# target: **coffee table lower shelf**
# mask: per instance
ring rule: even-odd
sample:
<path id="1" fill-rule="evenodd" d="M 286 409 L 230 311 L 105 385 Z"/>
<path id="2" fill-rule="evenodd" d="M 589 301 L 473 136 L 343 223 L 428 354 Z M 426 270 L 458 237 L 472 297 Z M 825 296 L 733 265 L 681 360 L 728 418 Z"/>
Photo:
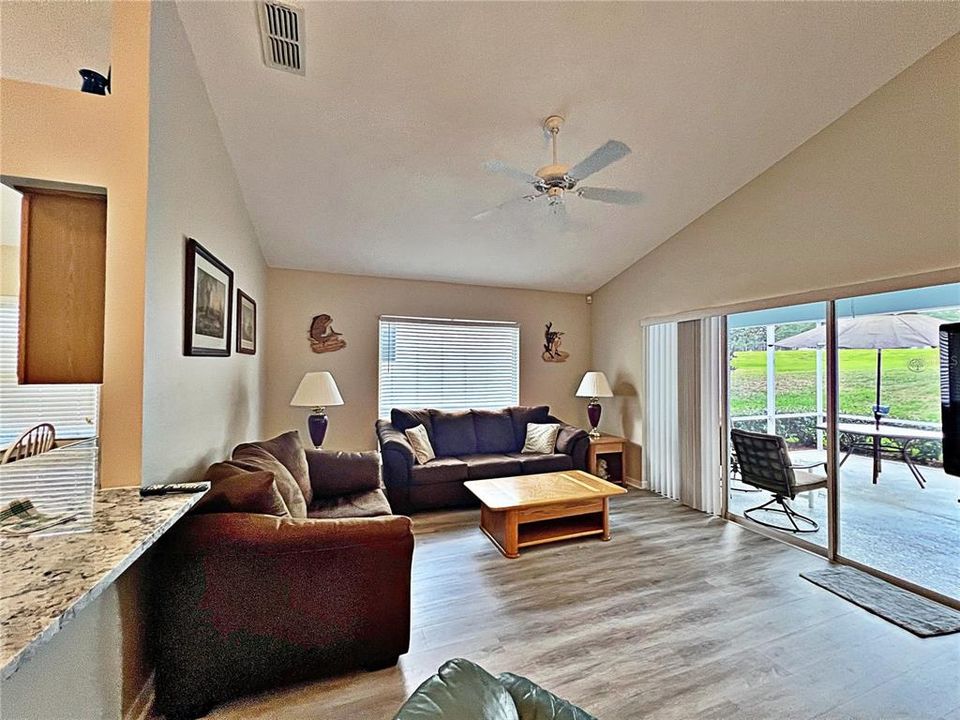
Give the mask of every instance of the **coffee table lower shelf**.
<path id="1" fill-rule="evenodd" d="M 605 498 L 592 503 L 588 512 L 576 512 L 585 509 L 582 504 L 575 508 L 561 504 L 552 508 L 539 508 L 536 513 L 519 510 L 493 511 L 482 505 L 480 528 L 506 558 L 518 558 L 520 549 L 547 543 L 583 537 L 600 536 L 602 540 L 609 540 L 608 502 Z M 551 517 L 551 510 L 558 515 Z"/>

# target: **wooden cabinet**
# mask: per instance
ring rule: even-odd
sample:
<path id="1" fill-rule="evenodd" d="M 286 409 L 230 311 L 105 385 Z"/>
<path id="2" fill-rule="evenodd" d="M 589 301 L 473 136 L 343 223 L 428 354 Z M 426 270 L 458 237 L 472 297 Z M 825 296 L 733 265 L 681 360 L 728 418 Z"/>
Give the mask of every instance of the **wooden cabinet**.
<path id="1" fill-rule="evenodd" d="M 587 460 L 587 471 L 592 474 L 614 483 L 625 485 L 625 459 L 624 454 L 626 442 L 625 438 L 609 435 L 601 435 L 597 437 L 591 437 Z"/>
<path id="2" fill-rule="evenodd" d="M 101 383 L 103 378 L 104 315 L 106 243 L 106 197 L 100 195 L 18 188 L 23 193 L 21 223 L 20 276 L 20 318 L 18 376 L 20 383 Z"/>

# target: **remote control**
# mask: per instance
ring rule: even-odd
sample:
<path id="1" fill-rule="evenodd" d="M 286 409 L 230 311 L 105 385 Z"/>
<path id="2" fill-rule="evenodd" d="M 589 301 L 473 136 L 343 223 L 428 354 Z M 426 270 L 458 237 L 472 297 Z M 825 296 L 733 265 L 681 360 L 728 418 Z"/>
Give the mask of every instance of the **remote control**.
<path id="1" fill-rule="evenodd" d="M 206 482 L 194 482 L 190 483 L 154 484 L 141 487 L 139 492 L 141 497 L 154 496 L 159 496 L 176 493 L 192 493 L 205 491 L 209 489 L 210 485 Z"/>

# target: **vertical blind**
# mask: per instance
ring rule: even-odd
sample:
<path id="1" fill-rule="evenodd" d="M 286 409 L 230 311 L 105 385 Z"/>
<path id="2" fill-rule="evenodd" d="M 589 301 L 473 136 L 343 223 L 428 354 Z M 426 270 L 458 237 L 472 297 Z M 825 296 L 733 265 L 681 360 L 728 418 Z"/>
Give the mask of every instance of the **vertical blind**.
<path id="1" fill-rule="evenodd" d="M 678 358 L 677 349 L 678 327 L 676 323 L 665 323 L 643 327 L 644 377 L 644 389 L 645 409 L 643 427 L 643 444 L 644 474 L 651 490 L 667 497 L 680 500 L 680 457 L 678 415 Z"/>
<path id="2" fill-rule="evenodd" d="M 443 410 L 480 409 L 494 409 L 519 404 L 519 325 L 513 322 L 478 321 L 382 316 L 379 325 L 380 352 L 379 359 L 379 417 L 388 417 L 393 407 L 429 407 Z"/>
<path id="3" fill-rule="evenodd" d="M 0 296 L 0 447 L 13 442 L 25 431 L 36 424 L 47 422 L 53 424 L 58 438 L 84 438 L 98 435 L 99 401 L 99 386 L 94 384 L 19 385 L 17 379 L 18 329 L 19 318 L 17 297 Z"/>
<path id="4" fill-rule="evenodd" d="M 699 503 L 694 506 L 710 514 L 720 514 L 721 508 L 722 471 L 721 446 L 721 401 L 720 374 L 723 368 L 721 348 L 721 317 L 708 317 L 700 320 L 700 364 L 699 381 L 700 403 L 700 448 L 701 454 L 699 487 Z"/>
<path id="5" fill-rule="evenodd" d="M 645 412 L 643 426 L 644 452 L 644 472 L 651 490 L 708 513 L 719 514 L 721 493 L 720 422 L 720 373 L 722 369 L 720 346 L 720 318 L 713 317 L 700 320 L 652 325 L 643 327 Z"/>

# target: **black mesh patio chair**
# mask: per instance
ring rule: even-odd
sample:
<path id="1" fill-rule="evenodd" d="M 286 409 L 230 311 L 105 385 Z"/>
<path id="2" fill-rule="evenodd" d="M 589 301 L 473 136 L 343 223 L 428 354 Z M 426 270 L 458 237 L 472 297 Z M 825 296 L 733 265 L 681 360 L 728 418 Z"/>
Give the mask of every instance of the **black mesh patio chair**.
<path id="1" fill-rule="evenodd" d="M 793 533 L 808 533 L 817 531 L 820 527 L 814 520 L 795 511 L 787 501 L 795 499 L 797 494 L 827 487 L 827 477 L 808 471 L 821 465 L 826 467 L 826 462 L 821 462 L 805 465 L 792 464 L 784 437 L 735 429 L 731 432 L 731 440 L 737 455 L 742 482 L 774 494 L 773 498 L 768 502 L 744 511 L 744 516 L 761 525 Z M 785 516 L 791 525 L 786 526 L 758 519 L 767 513 Z"/>

